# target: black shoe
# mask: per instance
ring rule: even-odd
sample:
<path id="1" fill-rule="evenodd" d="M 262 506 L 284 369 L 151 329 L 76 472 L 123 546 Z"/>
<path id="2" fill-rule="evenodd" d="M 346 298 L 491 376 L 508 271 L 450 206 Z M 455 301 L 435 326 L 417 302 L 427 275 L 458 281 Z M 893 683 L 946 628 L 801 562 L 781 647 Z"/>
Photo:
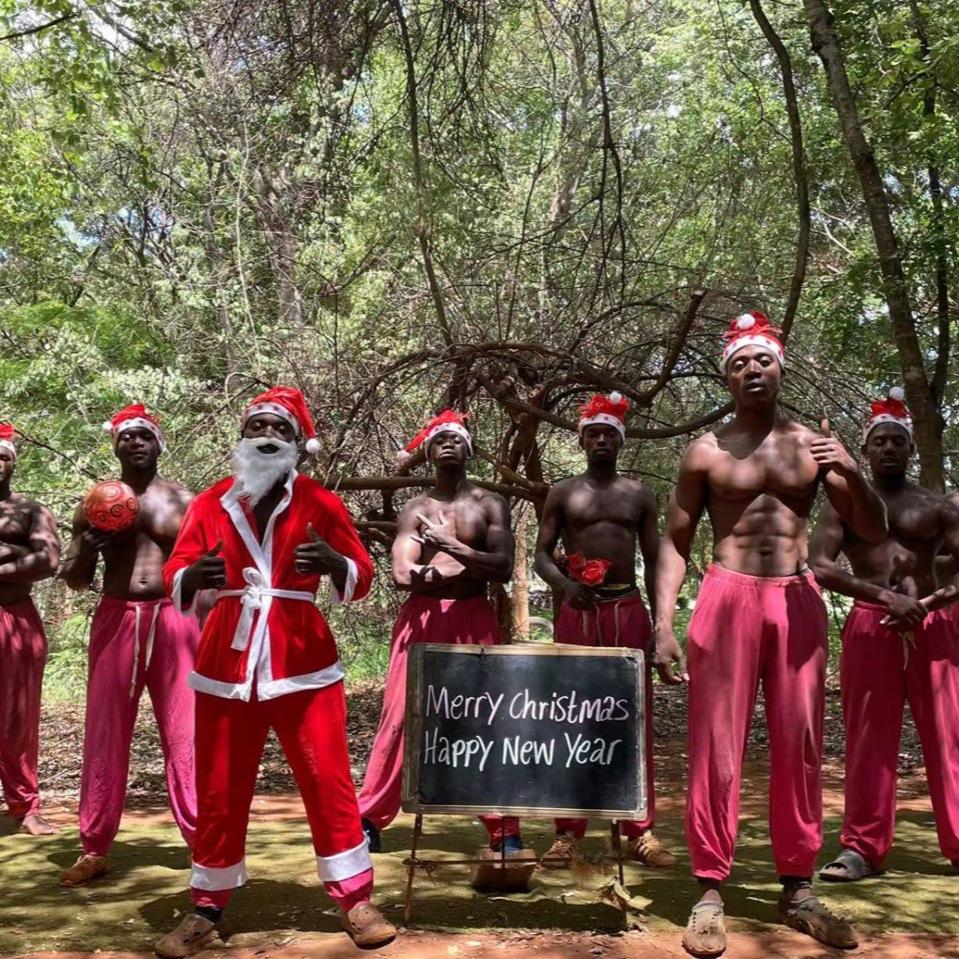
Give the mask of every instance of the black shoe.
<path id="1" fill-rule="evenodd" d="M 382 852 L 382 846 L 379 832 L 372 822 L 365 818 L 361 819 L 361 825 L 368 844 L 369 853 L 378 853 Z"/>

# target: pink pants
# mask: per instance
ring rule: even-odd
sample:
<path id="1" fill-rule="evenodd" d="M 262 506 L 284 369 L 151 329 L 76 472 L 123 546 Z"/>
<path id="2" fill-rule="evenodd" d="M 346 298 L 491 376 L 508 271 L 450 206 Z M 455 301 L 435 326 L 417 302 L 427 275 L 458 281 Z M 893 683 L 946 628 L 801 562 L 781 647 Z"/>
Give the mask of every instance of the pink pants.
<path id="1" fill-rule="evenodd" d="M 80 807 L 80 833 L 85 854 L 106 855 L 119 828 L 127 785 L 130 748 L 139 702 L 144 686 L 148 689 L 159 729 L 172 814 L 188 846 L 193 847 L 196 819 L 196 796 L 194 782 L 194 694 L 186 682 L 192 668 L 199 636 L 195 619 L 178 613 L 169 599 L 133 602 L 103 596 L 94 615 L 91 631 Z"/>
<path id="2" fill-rule="evenodd" d="M 648 653 L 651 636 L 651 624 L 648 612 L 640 594 L 634 594 L 621 599 L 605 600 L 592 610 L 578 610 L 565 603 L 561 608 L 554 629 L 554 639 L 556 643 L 601 647 L 618 647 L 641 649 Z M 646 683 L 646 753 L 645 758 L 647 779 L 648 813 L 643 821 L 624 821 L 619 824 L 627 837 L 635 838 L 652 828 L 654 822 L 653 733 L 653 711 L 652 674 L 647 660 Z M 586 832 L 587 819 L 555 819 L 556 832 L 571 832 L 581 839 Z"/>
<path id="3" fill-rule="evenodd" d="M 342 682 L 316 689 L 307 689 L 271 700 L 243 702 L 200 693 L 196 698 L 198 822 L 190 891 L 195 905 L 224 908 L 234 888 L 246 883 L 245 841 L 260 760 L 270 728 L 274 728 L 296 779 L 305 806 L 315 850 L 317 871 L 327 890 L 344 912 L 371 896 L 373 876 L 367 844 L 361 828 L 346 742 L 346 707 Z"/>
<path id="4" fill-rule="evenodd" d="M 952 609 L 930 613 L 915 633 L 915 645 L 905 663 L 901 635 L 879 624 L 887 612 L 886 607 L 856 600 L 843 629 L 841 668 L 842 701 L 846 735 L 845 813 L 841 845 L 856 851 L 878 870 L 892 845 L 896 810 L 896 777 L 904 704 L 908 700 L 921 742 L 941 850 L 948 860 L 959 861 L 959 642 L 959 624 Z"/>
<path id="5" fill-rule="evenodd" d="M 687 802 L 686 833 L 695 877 L 723 881 L 732 868 L 738 825 L 741 768 L 758 686 L 763 685 L 770 754 L 769 824 L 774 861 L 780 876 L 811 877 L 822 841 L 821 768 L 827 628 L 825 608 L 811 573 L 784 577 L 753 577 L 711 565 L 703 582 L 688 632 L 689 712 L 689 789 Z"/>
<path id="6" fill-rule="evenodd" d="M 407 665 L 410 646 L 417 643 L 436 643 L 498 645 L 502 640 L 493 609 L 485 596 L 466 599 L 441 599 L 414 594 L 405 602 L 395 623 L 382 712 L 365 777 L 358 799 L 361 816 L 380 830 L 391 824 L 400 809 L 403 753 Z M 497 842 L 505 836 L 519 835 L 519 823 L 515 817 L 481 816 L 482 821 L 492 841 Z"/>
<path id="7" fill-rule="evenodd" d="M 37 775 L 41 688 L 47 648 L 42 623 L 31 600 L 0 606 L 0 782 L 10 815 L 18 819 L 39 812 L 40 804 Z"/>

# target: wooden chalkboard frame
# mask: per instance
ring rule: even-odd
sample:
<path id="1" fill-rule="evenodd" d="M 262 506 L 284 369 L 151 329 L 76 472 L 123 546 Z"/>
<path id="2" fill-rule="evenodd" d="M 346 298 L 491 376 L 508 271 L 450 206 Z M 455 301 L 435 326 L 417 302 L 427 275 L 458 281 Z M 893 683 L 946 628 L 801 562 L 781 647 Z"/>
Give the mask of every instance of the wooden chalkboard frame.
<path id="1" fill-rule="evenodd" d="M 641 649 L 580 646 L 568 644 L 518 644 L 494 646 L 427 643 L 412 645 L 408 664 L 405 721 L 405 741 L 402 794 L 402 808 L 406 813 L 423 814 L 482 815 L 487 813 L 535 818 L 595 818 L 617 820 L 644 820 L 648 813 L 648 786 L 646 774 L 646 734 L 645 711 L 651 707 L 645 696 L 646 656 Z M 492 806 L 488 804 L 454 805 L 422 804 L 418 799 L 423 719 L 421 708 L 422 700 L 417 694 L 422 676 L 422 661 L 425 653 L 434 651 L 468 656 L 602 656 L 638 660 L 636 702 L 642 704 L 644 721 L 637 723 L 637 794 L 642 800 L 638 809 L 590 809 L 536 806 Z"/>

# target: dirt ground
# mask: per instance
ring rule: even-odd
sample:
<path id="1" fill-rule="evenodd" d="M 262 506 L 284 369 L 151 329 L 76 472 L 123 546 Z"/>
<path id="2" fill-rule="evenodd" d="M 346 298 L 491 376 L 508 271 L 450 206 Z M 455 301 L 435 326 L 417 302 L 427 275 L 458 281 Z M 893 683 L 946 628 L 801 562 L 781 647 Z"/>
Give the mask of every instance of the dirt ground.
<path id="1" fill-rule="evenodd" d="M 574 871 L 540 871 L 529 893 L 507 896 L 478 895 L 469 885 L 469 866 L 447 866 L 415 879 L 413 926 L 378 954 L 387 959 L 481 959 L 501 956 L 546 959 L 652 959 L 683 956 L 679 936 L 693 895 L 682 836 L 682 783 L 685 764 L 681 741 L 662 741 L 659 768 L 658 833 L 681 858 L 677 870 L 653 871 L 627 866 L 626 883 L 638 913 L 639 931 L 624 932 L 624 914 L 601 899 L 601 890 L 612 878 L 611 866 L 585 865 Z M 96 956 L 149 956 L 150 944 L 188 908 L 186 852 L 163 806 L 155 804 L 129 810 L 113 852 L 111 875 L 84 889 L 62 890 L 56 884 L 57 873 L 76 856 L 75 804 L 55 803 L 49 810 L 64 831 L 40 841 L 13 833 L 9 819 L 0 822 L 0 953 L 17 955 Z M 338 959 L 359 953 L 338 930 L 336 911 L 318 885 L 300 800 L 293 794 L 272 794 L 256 799 L 248 844 L 249 884 L 234 895 L 221 942 L 208 956 Z M 832 907 L 855 920 L 864 942 L 855 955 L 874 959 L 959 959 L 959 881 L 940 856 L 921 771 L 903 779 L 897 841 L 886 876 L 852 886 L 820 886 Z M 822 959 L 839 955 L 775 923 L 776 881 L 767 850 L 765 765 L 761 757 L 749 760 L 743 785 L 743 813 L 736 871 L 727 898 L 730 959 Z M 384 836 L 384 854 L 375 858 L 379 902 L 397 923 L 403 913 L 405 874 L 402 859 L 409 849 L 413 817 L 402 816 Z M 439 861 L 476 853 L 482 836 L 478 823 L 462 816 L 427 818 L 422 856 Z M 842 805 L 840 768 L 834 764 L 826 770 L 826 853 L 835 851 Z M 550 844 L 551 823 L 538 821 L 524 824 L 524 836 L 541 853 Z M 586 841 L 587 856 L 605 851 L 605 828 L 597 822 Z"/>

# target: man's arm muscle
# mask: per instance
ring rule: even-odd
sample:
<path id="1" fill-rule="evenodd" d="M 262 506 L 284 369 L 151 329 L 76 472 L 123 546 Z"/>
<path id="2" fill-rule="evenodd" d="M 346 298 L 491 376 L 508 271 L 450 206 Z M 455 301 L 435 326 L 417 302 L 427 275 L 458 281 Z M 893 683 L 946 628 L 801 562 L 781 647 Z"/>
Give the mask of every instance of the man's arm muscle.
<path id="1" fill-rule="evenodd" d="M 53 515 L 46 507 L 35 505 L 32 511 L 29 545 L 21 554 L 0 564 L 0 580 L 18 583 L 35 582 L 54 575 L 58 566 L 60 553 L 60 544 Z"/>

